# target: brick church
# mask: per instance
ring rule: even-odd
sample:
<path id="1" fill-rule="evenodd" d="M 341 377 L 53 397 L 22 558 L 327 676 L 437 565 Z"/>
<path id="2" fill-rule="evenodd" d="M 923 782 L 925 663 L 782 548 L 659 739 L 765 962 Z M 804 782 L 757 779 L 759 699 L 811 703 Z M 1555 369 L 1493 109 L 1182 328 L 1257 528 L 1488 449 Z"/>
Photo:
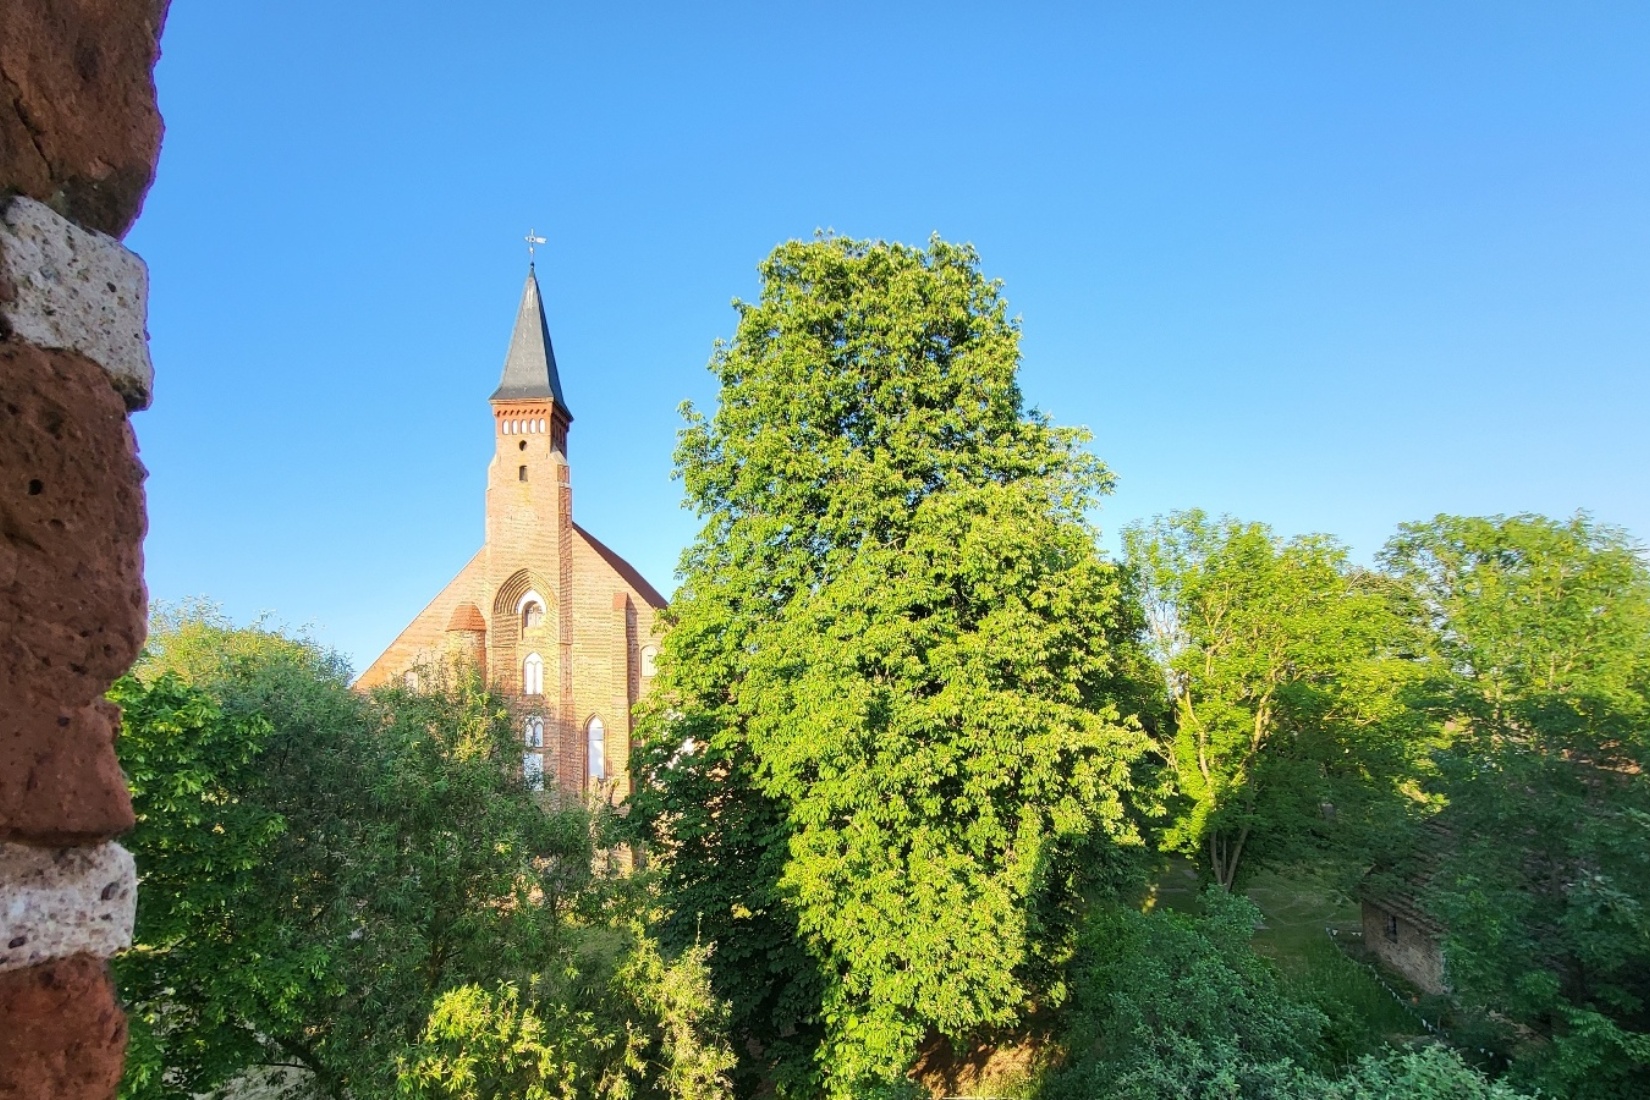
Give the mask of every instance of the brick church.
<path id="1" fill-rule="evenodd" d="M 485 539 L 479 551 L 360 677 L 359 686 L 369 688 L 400 678 L 415 687 L 422 670 L 456 658 L 472 663 L 514 702 L 523 744 L 524 771 L 531 786 L 576 795 L 590 790 L 612 799 L 626 795 L 632 709 L 653 675 L 655 618 L 666 601 L 633 567 L 574 522 L 568 444 L 572 416 L 563 394 L 536 276 L 530 264 L 499 386 L 490 397 L 495 445 L 487 476 Z"/>

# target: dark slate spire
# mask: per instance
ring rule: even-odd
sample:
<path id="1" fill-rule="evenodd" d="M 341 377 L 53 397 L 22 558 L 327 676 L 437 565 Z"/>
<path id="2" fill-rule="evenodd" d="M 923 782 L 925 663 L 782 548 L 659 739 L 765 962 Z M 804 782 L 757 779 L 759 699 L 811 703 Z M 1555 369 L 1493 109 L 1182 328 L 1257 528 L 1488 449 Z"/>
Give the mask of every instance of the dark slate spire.
<path id="1" fill-rule="evenodd" d="M 530 265 L 499 386 L 490 398 L 494 401 L 539 398 L 551 398 L 564 413 L 569 412 L 562 394 L 555 358 L 534 270 Z"/>

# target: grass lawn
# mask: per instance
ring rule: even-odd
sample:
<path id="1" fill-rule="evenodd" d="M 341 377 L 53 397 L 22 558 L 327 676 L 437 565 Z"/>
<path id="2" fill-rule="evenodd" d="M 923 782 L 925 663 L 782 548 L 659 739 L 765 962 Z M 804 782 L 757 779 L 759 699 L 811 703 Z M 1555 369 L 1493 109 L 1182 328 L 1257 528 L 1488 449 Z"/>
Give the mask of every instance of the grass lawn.
<path id="1" fill-rule="evenodd" d="M 1370 972 L 1341 952 L 1329 930 L 1350 941 L 1361 929 L 1357 905 L 1337 897 L 1323 884 L 1305 876 L 1290 876 L 1267 872 L 1257 876 L 1244 893 L 1261 909 L 1262 921 L 1253 938 L 1256 951 L 1274 963 L 1287 990 L 1297 998 L 1319 1005 L 1333 1018 L 1336 1031 L 1345 1033 L 1346 1054 L 1354 1057 L 1365 1043 L 1356 1041 L 1361 1035 L 1373 1046 L 1381 1041 L 1399 1043 L 1426 1034 L 1422 1026 Z M 1199 879 L 1190 861 L 1176 860 L 1155 880 L 1146 907 L 1194 913 L 1198 910 Z"/>
<path id="2" fill-rule="evenodd" d="M 1351 960 L 1335 943 L 1341 937 L 1361 943 L 1361 922 L 1358 907 L 1349 900 L 1336 898 L 1331 890 L 1310 878 L 1266 873 L 1257 876 L 1246 892 L 1262 911 L 1264 923 L 1255 935 L 1256 950 L 1276 964 L 1287 988 L 1297 996 L 1323 1006 L 1344 1004 L 1350 1020 L 1386 1042 L 1399 1042 L 1426 1034 L 1417 1017 L 1395 1000 L 1393 994 L 1363 966 Z"/>

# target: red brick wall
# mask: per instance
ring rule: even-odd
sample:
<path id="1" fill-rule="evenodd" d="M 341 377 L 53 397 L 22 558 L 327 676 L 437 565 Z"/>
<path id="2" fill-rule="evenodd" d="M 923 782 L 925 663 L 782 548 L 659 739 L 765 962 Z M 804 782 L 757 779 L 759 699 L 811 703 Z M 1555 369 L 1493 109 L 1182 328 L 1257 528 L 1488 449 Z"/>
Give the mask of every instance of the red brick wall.
<path id="1" fill-rule="evenodd" d="M 127 1031 L 104 959 L 130 942 L 136 877 L 130 855 L 112 840 L 132 825 L 131 806 L 114 751 L 118 712 L 101 698 L 143 644 L 146 615 L 141 553 L 145 522 L 142 467 L 126 414 L 148 405 L 151 376 L 145 329 L 147 276 L 141 262 L 118 243 L 136 217 L 153 175 L 161 134 L 152 76 L 167 0 L 5 0 L 0 16 L 0 1098 L 111 1097 L 120 1077 Z"/>

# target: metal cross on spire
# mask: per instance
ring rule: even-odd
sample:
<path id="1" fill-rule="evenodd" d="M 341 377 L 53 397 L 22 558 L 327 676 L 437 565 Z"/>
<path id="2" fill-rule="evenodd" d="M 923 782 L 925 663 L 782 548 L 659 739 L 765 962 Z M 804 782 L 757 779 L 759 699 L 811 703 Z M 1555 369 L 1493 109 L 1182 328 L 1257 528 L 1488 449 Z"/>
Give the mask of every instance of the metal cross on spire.
<path id="1" fill-rule="evenodd" d="M 530 229 L 528 234 L 525 238 L 529 251 L 530 267 L 534 262 L 534 255 L 536 246 L 547 243 L 547 238 L 535 235 L 535 230 Z"/>

